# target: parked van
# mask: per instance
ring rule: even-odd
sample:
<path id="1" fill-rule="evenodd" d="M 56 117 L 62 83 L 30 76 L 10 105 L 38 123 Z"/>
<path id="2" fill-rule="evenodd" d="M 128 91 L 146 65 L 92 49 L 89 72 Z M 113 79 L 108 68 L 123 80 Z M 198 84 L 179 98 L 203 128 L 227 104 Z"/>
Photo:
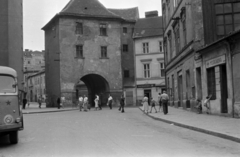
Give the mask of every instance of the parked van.
<path id="1" fill-rule="evenodd" d="M 19 102 L 17 79 L 17 72 L 13 69 L 9 67 L 0 66 L 0 134 L 8 134 L 9 136 L 10 143 L 14 144 L 18 143 L 18 132 L 19 130 L 23 130 L 23 117 L 21 108 Z"/>

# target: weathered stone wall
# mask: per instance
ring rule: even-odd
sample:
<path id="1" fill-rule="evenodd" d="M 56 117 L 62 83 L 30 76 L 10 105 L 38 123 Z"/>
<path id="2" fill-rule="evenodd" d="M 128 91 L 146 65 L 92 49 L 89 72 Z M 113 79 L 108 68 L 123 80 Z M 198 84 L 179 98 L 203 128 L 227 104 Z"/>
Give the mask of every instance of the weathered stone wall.
<path id="1" fill-rule="evenodd" d="M 108 21 L 89 20 L 85 19 L 79 19 L 61 18 L 60 23 L 59 37 L 60 43 L 60 64 L 61 92 L 74 92 L 74 87 L 77 82 L 84 76 L 88 74 L 97 74 L 103 77 L 109 83 L 110 91 L 122 90 L 122 80 L 121 57 L 121 32 L 122 28 L 120 22 Z M 75 32 L 76 22 L 82 22 L 84 27 L 83 31 L 83 35 L 76 35 Z M 99 27 L 100 23 L 107 23 L 107 36 L 100 36 Z M 79 44 L 83 45 L 83 53 L 84 58 L 76 58 L 76 45 L 80 45 Z M 103 59 L 101 57 L 101 46 L 107 46 L 107 58 Z"/>

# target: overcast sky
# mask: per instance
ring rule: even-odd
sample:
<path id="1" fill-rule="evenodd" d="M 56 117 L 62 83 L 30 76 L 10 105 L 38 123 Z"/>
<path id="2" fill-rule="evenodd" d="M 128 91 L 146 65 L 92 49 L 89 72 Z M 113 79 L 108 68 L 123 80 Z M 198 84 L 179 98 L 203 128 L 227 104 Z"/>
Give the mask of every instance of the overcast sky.
<path id="1" fill-rule="evenodd" d="M 70 0 L 23 0 L 23 20 L 24 30 L 23 28 L 24 34 L 24 49 L 39 50 L 39 51 L 44 50 L 44 33 L 41 29 L 54 15 L 60 12 L 69 1 Z M 161 0 L 98 0 L 107 8 L 125 8 L 138 7 L 141 19 L 142 18 L 143 18 L 145 14 L 146 11 L 158 10 L 160 16 L 161 14 Z"/>

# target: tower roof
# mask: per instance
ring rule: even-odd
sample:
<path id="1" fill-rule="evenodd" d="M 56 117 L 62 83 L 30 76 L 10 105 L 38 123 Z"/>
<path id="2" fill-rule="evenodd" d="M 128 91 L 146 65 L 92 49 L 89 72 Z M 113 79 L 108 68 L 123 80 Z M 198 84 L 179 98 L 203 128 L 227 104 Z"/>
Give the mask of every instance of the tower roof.
<path id="1" fill-rule="evenodd" d="M 105 18 L 119 20 L 125 20 L 131 22 L 133 21 L 134 23 L 139 17 L 138 9 L 137 7 L 133 8 L 123 9 L 108 9 L 97 0 L 70 0 L 68 4 L 61 10 L 61 12 L 55 15 L 42 29 L 45 30 L 48 26 L 48 25 L 61 16 L 73 16 L 84 17 Z"/>

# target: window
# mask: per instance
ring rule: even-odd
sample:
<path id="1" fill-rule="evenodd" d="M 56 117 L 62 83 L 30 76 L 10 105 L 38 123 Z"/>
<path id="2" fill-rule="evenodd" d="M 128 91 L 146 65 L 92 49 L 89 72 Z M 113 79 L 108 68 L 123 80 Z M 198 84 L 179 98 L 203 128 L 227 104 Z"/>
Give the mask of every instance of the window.
<path id="1" fill-rule="evenodd" d="M 107 25 L 105 24 L 100 24 L 100 36 L 107 36 Z"/>
<path id="2" fill-rule="evenodd" d="M 163 42 L 161 41 L 159 41 L 159 48 L 160 52 L 163 52 Z"/>
<path id="3" fill-rule="evenodd" d="M 179 53 L 180 47 L 180 33 L 179 28 L 179 24 L 178 22 L 174 28 L 175 33 L 174 31 L 175 35 L 175 41 L 176 53 Z"/>
<path id="4" fill-rule="evenodd" d="M 172 36 L 171 32 L 172 31 L 168 32 L 168 41 L 169 51 L 168 52 L 170 53 L 169 57 L 170 59 L 169 60 L 173 59 L 172 58 Z"/>
<path id="5" fill-rule="evenodd" d="M 143 53 L 149 53 L 149 43 L 145 42 L 144 44 L 143 42 Z"/>
<path id="6" fill-rule="evenodd" d="M 184 6 L 181 10 L 181 18 L 183 33 L 183 45 L 185 46 L 187 43 L 187 39 L 186 24 L 186 10 Z"/>
<path id="7" fill-rule="evenodd" d="M 83 34 L 83 24 L 78 22 L 76 24 L 76 34 L 81 35 Z"/>
<path id="8" fill-rule="evenodd" d="M 186 72 L 186 98 L 189 99 L 189 95 L 190 81 L 190 72 L 188 69 Z"/>
<path id="9" fill-rule="evenodd" d="M 215 100 L 216 98 L 216 86 L 215 75 L 215 71 L 214 67 L 212 68 L 207 69 L 207 79 L 208 91 L 208 95 L 212 95 L 211 100 Z"/>
<path id="10" fill-rule="evenodd" d="M 76 45 L 76 58 L 83 58 L 83 45 Z"/>
<path id="11" fill-rule="evenodd" d="M 165 77 L 165 68 L 164 63 L 160 63 L 160 77 Z"/>
<path id="12" fill-rule="evenodd" d="M 127 44 L 123 44 L 123 52 L 128 52 L 128 45 Z"/>
<path id="13" fill-rule="evenodd" d="M 126 34 L 127 32 L 127 27 L 123 27 L 123 33 Z"/>
<path id="14" fill-rule="evenodd" d="M 15 93 L 16 91 L 16 85 L 17 83 L 13 77 L 6 75 L 0 75 L 0 93 Z"/>
<path id="15" fill-rule="evenodd" d="M 232 3 L 216 4 L 215 6 L 216 20 L 217 30 L 217 34 L 218 38 L 220 38 L 228 34 L 233 31 L 239 30 L 240 28 L 240 2 L 236 2 L 238 3 Z"/>
<path id="16" fill-rule="evenodd" d="M 107 58 L 107 46 L 101 46 L 101 58 Z"/>
<path id="17" fill-rule="evenodd" d="M 124 70 L 124 78 L 129 78 L 130 77 L 129 70 Z"/>
<path id="18" fill-rule="evenodd" d="M 144 78 L 149 78 L 150 76 L 150 64 L 148 63 L 144 64 L 143 63 L 144 69 Z"/>

